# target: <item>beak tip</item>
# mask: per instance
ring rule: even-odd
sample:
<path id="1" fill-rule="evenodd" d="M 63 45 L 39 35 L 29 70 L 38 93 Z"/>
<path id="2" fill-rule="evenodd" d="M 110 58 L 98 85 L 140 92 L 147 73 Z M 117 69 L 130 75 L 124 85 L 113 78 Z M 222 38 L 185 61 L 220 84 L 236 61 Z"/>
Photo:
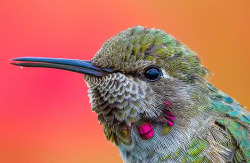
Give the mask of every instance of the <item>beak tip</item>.
<path id="1" fill-rule="evenodd" d="M 10 60 L 10 64 L 13 64 L 13 61 L 19 61 L 20 58 L 13 58 L 11 59 Z"/>
<path id="2" fill-rule="evenodd" d="M 18 58 L 14 58 L 9 60 L 9 64 L 16 65 L 18 64 L 13 61 L 18 61 Z"/>
<path id="3" fill-rule="evenodd" d="M 10 61 L 22 61 L 23 58 L 21 57 L 17 58 L 10 59 Z"/>
<path id="4" fill-rule="evenodd" d="M 19 66 L 18 63 L 9 62 L 11 63 L 8 64 Z"/>

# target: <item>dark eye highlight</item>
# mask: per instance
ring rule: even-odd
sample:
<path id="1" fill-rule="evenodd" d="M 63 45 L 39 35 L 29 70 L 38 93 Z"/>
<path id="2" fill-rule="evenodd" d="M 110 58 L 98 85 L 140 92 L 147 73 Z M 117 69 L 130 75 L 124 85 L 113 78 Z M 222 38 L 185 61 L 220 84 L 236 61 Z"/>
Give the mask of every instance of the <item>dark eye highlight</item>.
<path id="1" fill-rule="evenodd" d="M 144 72 L 144 76 L 150 81 L 157 81 L 162 76 L 162 72 L 158 69 L 154 67 L 151 67 L 145 70 L 147 71 Z"/>

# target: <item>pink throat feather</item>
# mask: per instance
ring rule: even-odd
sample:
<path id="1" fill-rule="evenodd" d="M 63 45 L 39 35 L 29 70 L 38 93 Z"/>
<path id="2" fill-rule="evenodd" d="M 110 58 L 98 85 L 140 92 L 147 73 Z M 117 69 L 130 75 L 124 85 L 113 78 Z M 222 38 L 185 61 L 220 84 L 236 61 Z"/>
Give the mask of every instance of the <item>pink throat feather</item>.
<path id="1" fill-rule="evenodd" d="M 154 133 L 154 129 L 152 124 L 149 122 L 145 122 L 147 123 L 142 123 L 144 124 L 139 125 L 138 130 L 140 135 L 143 140 L 147 140 L 153 137 Z M 168 124 L 168 125 L 172 127 L 174 124 L 174 120 L 176 120 L 176 119 L 173 114 L 173 113 L 167 110 L 163 111 L 165 112 L 165 117 Z M 167 106 L 169 109 L 172 104 L 170 102 L 164 101 L 164 102 Z"/>

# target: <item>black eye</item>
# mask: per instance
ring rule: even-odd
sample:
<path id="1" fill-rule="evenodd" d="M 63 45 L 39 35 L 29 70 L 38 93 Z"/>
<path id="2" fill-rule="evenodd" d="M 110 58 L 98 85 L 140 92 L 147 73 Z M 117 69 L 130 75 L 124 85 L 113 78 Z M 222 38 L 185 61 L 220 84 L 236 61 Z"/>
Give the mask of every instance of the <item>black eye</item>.
<path id="1" fill-rule="evenodd" d="M 159 69 L 152 67 L 151 67 L 147 69 L 144 74 L 147 79 L 151 81 L 155 81 L 159 79 L 161 77 L 162 73 Z"/>

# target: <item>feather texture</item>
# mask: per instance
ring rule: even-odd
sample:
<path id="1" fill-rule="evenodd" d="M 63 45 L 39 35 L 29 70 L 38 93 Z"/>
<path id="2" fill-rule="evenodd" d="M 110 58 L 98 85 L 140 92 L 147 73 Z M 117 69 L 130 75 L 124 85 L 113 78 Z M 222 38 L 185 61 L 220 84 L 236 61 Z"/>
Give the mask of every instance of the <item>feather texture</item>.
<path id="1" fill-rule="evenodd" d="M 124 162 L 170 162 L 177 163 L 181 162 L 196 163 L 214 162 L 218 163 L 229 162 L 250 162 L 250 114 L 239 103 L 210 84 L 205 77 L 209 75 L 209 71 L 201 65 L 196 53 L 190 50 L 186 46 L 164 31 L 156 29 L 147 29 L 141 26 L 137 26 L 121 32 L 104 43 L 92 60 L 92 65 L 102 68 L 109 68 L 116 71 L 103 77 L 94 77 L 90 75 L 84 75 L 89 88 L 89 95 L 92 108 L 98 115 L 99 122 L 103 125 L 106 138 L 117 145 L 120 151 Z M 144 73 L 150 66 L 156 68 L 164 74 L 158 79 L 154 81 L 148 80 Z"/>

